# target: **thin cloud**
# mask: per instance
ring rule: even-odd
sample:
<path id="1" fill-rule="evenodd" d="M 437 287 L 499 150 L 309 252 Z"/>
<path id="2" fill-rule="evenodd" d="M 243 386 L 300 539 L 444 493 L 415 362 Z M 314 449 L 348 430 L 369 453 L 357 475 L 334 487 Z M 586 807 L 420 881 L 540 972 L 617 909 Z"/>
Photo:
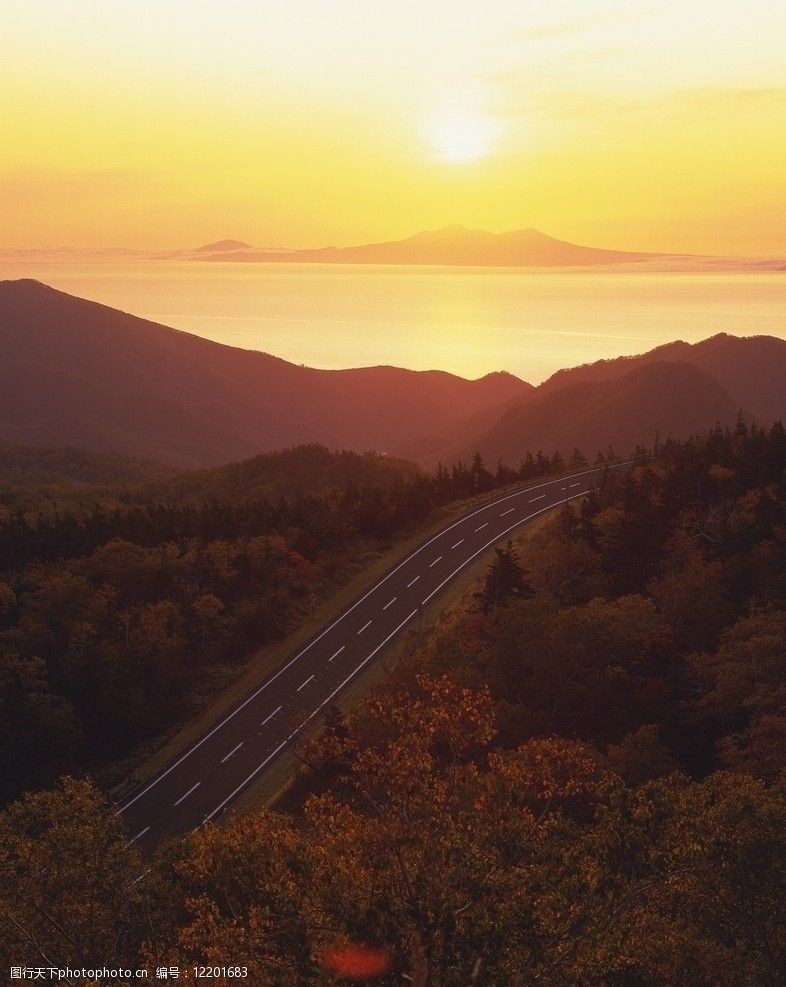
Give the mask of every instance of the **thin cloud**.
<path id="1" fill-rule="evenodd" d="M 100 197 L 126 195 L 133 195 L 158 189 L 161 183 L 159 178 L 147 170 L 125 169 L 73 170 L 61 169 L 17 168 L 5 171 L 0 178 L 0 187 L 5 194 L 24 196 L 46 193 L 82 197 Z"/>
<path id="2" fill-rule="evenodd" d="M 738 87 L 710 86 L 676 89 L 654 96 L 621 98 L 609 93 L 589 93 L 579 89 L 557 88 L 545 93 L 533 93 L 520 79 L 517 89 L 511 90 L 506 101 L 505 113 L 509 116 L 536 114 L 558 120 L 585 119 L 596 116 L 610 116 L 631 118 L 668 117 L 710 117 L 735 105 L 738 109 L 749 109 L 781 107 L 786 114 L 786 87 Z"/>
<path id="3" fill-rule="evenodd" d="M 568 35 L 573 35 L 587 31 L 603 23 L 603 19 L 595 17 L 561 21 L 548 24 L 537 25 L 519 30 L 515 36 L 518 40 L 529 42 L 535 42 Z"/>

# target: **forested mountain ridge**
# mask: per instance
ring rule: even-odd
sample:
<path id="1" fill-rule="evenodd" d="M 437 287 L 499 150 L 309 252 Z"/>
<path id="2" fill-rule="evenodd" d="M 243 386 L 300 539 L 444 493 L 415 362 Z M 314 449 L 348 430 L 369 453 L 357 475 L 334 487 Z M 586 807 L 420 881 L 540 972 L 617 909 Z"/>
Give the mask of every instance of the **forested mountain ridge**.
<path id="1" fill-rule="evenodd" d="M 542 393 L 558 390 L 569 384 L 581 381 L 603 381 L 614 380 L 638 367 L 657 362 L 686 362 L 712 375 L 741 405 L 769 422 L 786 417 L 786 340 L 764 335 L 740 337 L 725 333 L 720 333 L 694 344 L 678 341 L 665 344 L 641 355 L 601 361 L 558 371 L 540 386 Z"/>
<path id="2" fill-rule="evenodd" d="M 767 424 L 786 413 L 786 341 L 764 336 L 740 338 L 721 333 L 698 344 L 675 342 L 636 357 L 621 358 L 561 371 L 537 388 L 503 372 L 468 381 L 440 371 L 418 372 L 384 366 L 330 372 L 297 366 L 267 354 L 228 347 L 59 292 L 33 281 L 0 282 L 0 439 L 18 443 L 77 446 L 158 460 L 182 468 L 207 467 L 298 444 L 319 443 L 331 449 L 373 450 L 412 459 L 429 468 L 468 459 L 478 449 L 489 463 L 501 460 L 516 469 L 525 450 L 585 448 L 590 456 L 609 443 L 622 450 L 659 433 L 681 438 L 719 422 L 731 422 L 740 408 Z"/>
<path id="3" fill-rule="evenodd" d="M 321 495 L 344 489 L 349 485 L 357 487 L 389 484 L 398 480 L 411 482 L 421 473 L 414 463 L 369 452 L 362 454 L 350 451 L 330 452 L 326 447 L 314 443 L 289 449 L 264 453 L 252 458 L 204 470 L 190 471 L 169 477 L 162 482 L 149 483 L 139 494 L 158 500 L 188 501 L 227 500 L 235 503 L 264 497 Z"/>
<path id="4" fill-rule="evenodd" d="M 495 373 L 472 381 L 439 371 L 411 371 L 388 366 L 332 371 L 302 367 L 262 352 L 238 349 L 159 325 L 29 280 L 0 282 L 0 437 L 12 442 L 42 445 L 70 445 L 157 460 L 183 468 L 206 467 L 297 444 L 318 442 L 332 448 L 385 452 L 401 442 L 458 421 L 484 407 L 498 405 L 532 386 L 507 373 Z"/>
<path id="5" fill-rule="evenodd" d="M 212 500 L 236 503 L 276 497 L 319 496 L 342 490 L 348 486 L 362 487 L 414 480 L 422 472 L 414 463 L 369 452 L 362 454 L 350 451 L 332 453 L 323 446 L 312 444 L 271 452 L 209 469 L 181 471 L 158 462 L 69 447 L 23 446 L 0 441 L 0 523 L 9 513 L 20 512 L 28 515 L 92 511 L 97 504 L 106 509 L 146 503 L 170 504 L 181 503 L 199 504 Z"/>
<path id="6" fill-rule="evenodd" d="M 101 453 L 74 447 L 48 446 L 26 446 L 0 441 L 0 483 L 24 486 L 56 485 L 73 486 L 115 485 L 125 483 L 137 483 L 157 481 L 174 475 L 175 469 L 150 460 L 140 460 L 114 453 Z"/>
<path id="7" fill-rule="evenodd" d="M 477 451 L 489 463 L 502 462 L 514 467 L 521 462 L 526 450 L 565 451 L 578 447 L 593 457 L 597 451 L 610 445 L 627 456 L 638 442 L 651 442 L 657 433 L 685 438 L 719 423 L 733 423 L 740 408 L 735 398 L 710 374 L 687 363 L 654 362 L 637 366 L 611 380 L 576 380 L 554 389 L 537 388 L 522 402 L 511 401 L 503 415 L 489 425 L 487 416 L 476 434 L 453 435 L 445 446 L 438 441 L 430 445 L 419 439 L 396 450 L 406 458 L 416 458 L 426 467 L 468 459 Z"/>
<path id="8" fill-rule="evenodd" d="M 616 358 L 561 370 L 521 398 L 511 398 L 495 417 L 493 409 L 484 409 L 455 429 L 449 427 L 401 444 L 393 451 L 430 469 L 439 462 L 450 463 L 479 451 L 489 463 L 501 460 L 514 468 L 525 449 L 566 450 L 577 446 L 592 454 L 609 443 L 621 451 L 631 451 L 638 441 L 651 442 L 656 433 L 681 439 L 719 423 L 732 425 L 740 408 L 765 425 L 786 417 L 786 341 L 770 336 L 739 337 L 721 333 L 693 345 L 677 340 L 636 356 Z"/>

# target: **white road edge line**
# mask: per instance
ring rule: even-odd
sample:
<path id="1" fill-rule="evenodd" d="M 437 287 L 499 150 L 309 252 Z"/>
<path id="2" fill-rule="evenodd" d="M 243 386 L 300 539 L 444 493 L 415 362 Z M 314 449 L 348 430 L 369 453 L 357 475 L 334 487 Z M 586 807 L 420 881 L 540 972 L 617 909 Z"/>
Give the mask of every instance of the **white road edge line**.
<path id="1" fill-rule="evenodd" d="M 332 693 L 303 720 L 254 770 L 223 801 L 204 818 L 202 825 L 206 823 L 232 801 L 235 797 L 284 748 L 345 686 L 377 653 L 417 613 L 419 609 L 415 609 L 334 689 Z M 517 521 L 507 529 L 495 537 L 466 559 L 427 596 L 425 602 L 429 600 L 466 565 L 510 531 L 519 526 L 525 521 L 551 509 L 561 503 L 567 503 L 568 497 L 554 504 L 544 507 Z M 590 491 L 587 490 L 577 496 L 582 496 Z"/>
<path id="2" fill-rule="evenodd" d="M 416 615 L 417 610 L 413 610 L 333 691 L 306 719 L 265 758 L 243 782 L 214 809 L 203 819 L 203 824 L 207 822 L 231 802 L 234 798 L 300 731 L 320 712 L 377 653 L 390 640 Z"/>
<path id="3" fill-rule="evenodd" d="M 426 605 L 431 598 L 463 568 L 480 554 L 500 540 L 505 535 L 526 521 L 531 519 L 546 511 L 550 510 L 557 506 L 568 502 L 569 498 L 564 498 L 554 504 L 548 505 L 516 521 L 506 529 L 499 533 L 491 540 L 466 559 L 449 574 L 423 601 L 423 605 Z M 590 491 L 586 490 L 576 496 L 582 496 Z"/>
<path id="4" fill-rule="evenodd" d="M 387 610 L 397 599 L 397 597 L 393 597 L 388 603 L 383 606 L 383 611 Z"/>
<path id="5" fill-rule="evenodd" d="M 342 645 L 328 660 L 329 661 L 333 661 L 340 653 L 344 651 L 346 646 Z"/>
<path id="6" fill-rule="evenodd" d="M 430 563 L 429 568 L 433 568 L 437 563 L 441 561 L 442 557 L 443 556 L 440 556 Z"/>
<path id="7" fill-rule="evenodd" d="M 297 689 L 298 693 L 303 689 L 315 678 L 315 674 L 310 675 Z"/>
<path id="8" fill-rule="evenodd" d="M 200 786 L 201 781 L 197 781 L 192 787 L 173 804 L 175 807 L 182 803 L 188 796 Z"/>
<path id="9" fill-rule="evenodd" d="M 384 583 L 391 578 L 404 566 L 440 537 L 459 525 L 487 510 L 490 504 L 484 504 L 458 519 L 446 528 L 438 532 L 407 556 L 364 594 L 349 608 L 312 640 L 296 655 L 283 665 L 243 701 L 167 768 L 155 777 L 131 799 L 116 810 L 116 814 L 121 814 L 155 786 L 268 687 Z M 499 504 L 541 488 L 563 481 L 566 477 L 559 477 L 526 487 L 498 499 L 494 503 Z M 595 473 L 602 473 L 603 467 L 596 466 L 572 475 L 568 479 Z M 630 465 L 634 460 L 614 464 L 614 468 Z"/>
<path id="10" fill-rule="evenodd" d="M 222 758 L 220 763 L 224 763 L 235 753 L 244 745 L 244 741 L 239 742 L 231 751 Z"/>
<path id="11" fill-rule="evenodd" d="M 370 620 L 360 628 L 357 632 L 357 636 L 361 635 L 371 624 L 373 620 L 374 619 Z"/>
<path id="12" fill-rule="evenodd" d="M 283 708 L 280 704 L 276 709 L 272 712 L 262 721 L 261 725 L 264 726 Z"/>
<path id="13" fill-rule="evenodd" d="M 410 588 L 420 579 L 420 575 L 417 575 L 411 582 L 407 584 L 406 588 L 408 589 Z"/>

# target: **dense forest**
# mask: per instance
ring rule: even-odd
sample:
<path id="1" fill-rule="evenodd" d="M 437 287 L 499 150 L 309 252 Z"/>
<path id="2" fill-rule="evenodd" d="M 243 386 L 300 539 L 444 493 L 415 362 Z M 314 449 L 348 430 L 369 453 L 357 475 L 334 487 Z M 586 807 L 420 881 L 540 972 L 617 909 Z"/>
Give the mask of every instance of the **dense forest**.
<path id="1" fill-rule="evenodd" d="M 351 714 L 334 707 L 321 730 L 300 751 L 307 773 L 276 809 L 239 816 L 161 848 L 152 863 L 137 855 L 114 812 L 88 780 L 65 779 L 49 791 L 27 794 L 0 814 L 0 961 L 93 963 L 180 967 L 182 980 L 193 963 L 247 965 L 251 979 L 221 976 L 210 982 L 295 986 L 358 982 L 436 987 L 551 985 L 739 987 L 786 984 L 786 437 L 780 423 L 767 432 L 739 421 L 737 427 L 639 452 L 633 470 L 607 476 L 590 496 L 552 516 L 523 546 L 499 549 L 476 589 L 435 629 L 410 633 L 404 657 L 372 697 Z M 118 548 L 79 562 L 89 567 L 71 579 L 106 578 Z M 17 656 L 21 675 L 46 677 L 46 660 Z M 139 581 L 160 579 L 155 565 L 140 564 Z M 209 642 L 215 615 L 194 625 Z M 147 662 L 148 675 L 166 662 L 158 651 Z M 6 588 L 6 608 L 19 608 L 17 592 Z M 207 578 L 200 591 L 219 593 Z"/>
<path id="2" fill-rule="evenodd" d="M 527 457 L 518 470 L 487 471 L 479 459 L 429 477 L 408 463 L 371 454 L 335 453 L 313 444 L 218 468 L 162 478 L 156 470 L 140 484 L 146 465 L 100 454 L 17 448 L 13 457 L 14 497 L 39 503 L 41 470 L 60 478 L 117 479 L 117 486 L 89 487 L 81 492 L 82 502 L 25 511 L 15 506 L 0 518 L 0 801 L 53 782 L 62 772 L 97 768 L 130 752 L 188 711 L 191 687 L 217 669 L 230 674 L 256 648 L 279 640 L 374 552 L 431 521 L 445 505 L 463 497 L 563 468 L 560 458 Z"/>

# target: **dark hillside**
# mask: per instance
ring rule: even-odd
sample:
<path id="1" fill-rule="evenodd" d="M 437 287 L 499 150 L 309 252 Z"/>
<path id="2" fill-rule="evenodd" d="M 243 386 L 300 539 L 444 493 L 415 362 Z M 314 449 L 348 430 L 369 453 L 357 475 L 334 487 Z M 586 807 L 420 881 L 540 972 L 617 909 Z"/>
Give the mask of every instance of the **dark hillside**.
<path id="1" fill-rule="evenodd" d="M 297 444 L 318 442 L 332 448 L 385 452 L 402 442 L 458 422 L 482 408 L 528 392 L 531 386 L 509 374 L 497 373 L 472 381 L 438 371 L 420 372 L 384 367 L 329 371 L 298 366 L 264 353 L 229 347 L 54 290 L 33 280 L 0 282 L 0 438 L 23 444 L 72 445 L 157 460 L 184 468 L 214 465 Z"/>

